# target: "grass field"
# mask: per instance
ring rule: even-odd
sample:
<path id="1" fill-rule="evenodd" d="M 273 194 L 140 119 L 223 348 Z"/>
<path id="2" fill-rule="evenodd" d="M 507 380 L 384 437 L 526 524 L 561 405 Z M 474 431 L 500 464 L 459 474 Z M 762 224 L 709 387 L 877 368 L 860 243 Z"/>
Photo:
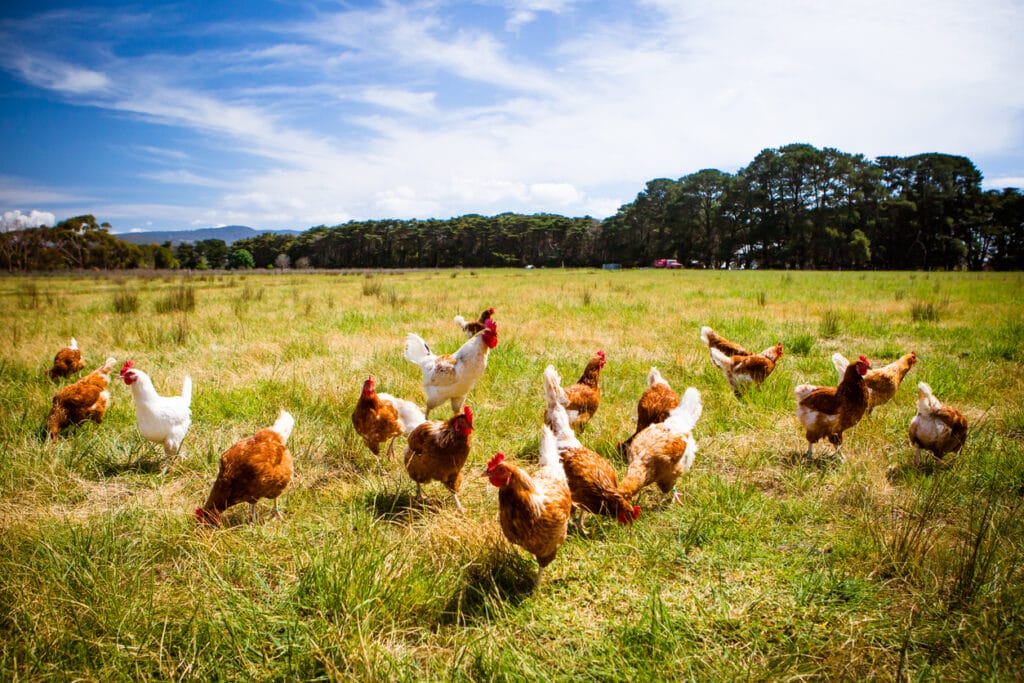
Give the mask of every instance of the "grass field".
<path id="1" fill-rule="evenodd" d="M 464 270 L 382 274 L 109 275 L 0 279 L 2 365 L 0 372 L 0 679 L 6 680 L 730 680 L 1009 680 L 1024 671 L 1024 275 L 992 274 Z M 542 371 L 551 362 L 572 382 L 598 347 L 607 351 L 600 408 L 581 440 L 625 471 L 614 444 L 632 432 L 637 401 L 653 364 L 678 391 L 696 386 L 704 399 L 695 468 L 678 484 L 684 503 L 655 511 L 651 495 L 633 528 L 591 517 L 587 538 L 573 532 L 533 593 L 534 559 L 505 541 L 497 524 L 497 490 L 475 475 L 498 449 L 529 466 L 536 460 L 543 404 Z M 453 351 L 464 341 L 451 316 L 475 316 L 488 305 L 496 307 L 500 341 L 469 401 L 477 417 L 459 516 L 444 488 L 430 483 L 425 508 L 412 503 L 413 485 L 398 462 L 374 459 L 351 429 L 350 416 L 364 378 L 372 372 L 379 390 L 423 402 L 419 370 L 401 358 L 405 334 L 416 331 L 437 351 Z M 112 405 L 103 423 L 72 429 L 57 444 L 45 440 L 42 427 L 57 385 L 43 376 L 54 354 L 74 334 L 91 371 L 110 355 L 148 372 L 161 393 L 177 393 L 185 373 L 194 378 L 193 425 L 184 445 L 188 457 L 161 477 L 159 448 L 138 436 L 129 388 L 112 381 Z M 882 365 L 914 349 L 920 358 L 894 399 L 847 433 L 844 462 L 800 460 L 806 444 L 794 414 L 794 385 L 836 383 L 829 357 L 835 350 Z M 249 524 L 245 504 L 228 511 L 224 530 L 197 530 L 191 510 L 204 501 L 224 448 L 273 422 L 281 406 L 294 414 L 295 477 L 280 502 L 286 518 Z M 919 380 L 972 422 L 967 446 L 949 468 L 912 469 L 907 432 Z M 736 400 L 698 338 L 703 323 L 757 351 L 781 339 L 787 353 L 761 390 Z"/>

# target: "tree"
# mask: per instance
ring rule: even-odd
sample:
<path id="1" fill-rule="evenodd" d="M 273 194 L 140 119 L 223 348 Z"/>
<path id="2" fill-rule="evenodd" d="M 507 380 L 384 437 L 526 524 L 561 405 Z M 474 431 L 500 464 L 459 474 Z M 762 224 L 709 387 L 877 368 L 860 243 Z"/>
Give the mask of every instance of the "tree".
<path id="1" fill-rule="evenodd" d="M 255 267 L 255 263 L 252 255 L 247 249 L 236 249 L 231 252 L 230 263 L 230 267 L 233 269 L 251 269 Z"/>

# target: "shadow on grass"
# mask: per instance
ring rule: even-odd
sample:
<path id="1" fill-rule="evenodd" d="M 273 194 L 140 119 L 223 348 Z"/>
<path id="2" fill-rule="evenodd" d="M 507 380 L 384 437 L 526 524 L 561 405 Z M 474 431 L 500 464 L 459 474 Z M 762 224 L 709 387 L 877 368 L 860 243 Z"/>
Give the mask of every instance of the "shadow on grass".
<path id="1" fill-rule="evenodd" d="M 446 606 L 441 615 L 441 623 L 447 625 L 468 625 L 478 620 L 488 621 L 498 616 L 507 607 L 514 607 L 533 594 L 537 575 L 537 566 L 535 562 L 508 548 L 495 547 L 477 561 L 467 567 L 463 584 Z"/>
<path id="2" fill-rule="evenodd" d="M 423 500 L 417 500 L 410 490 L 386 490 L 384 491 L 369 491 L 364 497 L 366 507 L 377 520 L 398 524 L 406 524 L 425 513 L 439 511 L 445 507 L 444 501 L 435 497 L 425 496 Z"/>

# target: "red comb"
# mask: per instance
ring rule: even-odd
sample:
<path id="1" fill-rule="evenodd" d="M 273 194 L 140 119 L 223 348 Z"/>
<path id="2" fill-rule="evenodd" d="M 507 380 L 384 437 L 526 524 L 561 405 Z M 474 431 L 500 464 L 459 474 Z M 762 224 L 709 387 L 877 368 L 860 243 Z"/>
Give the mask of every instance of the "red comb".
<path id="1" fill-rule="evenodd" d="M 640 515 L 641 510 L 640 506 L 634 506 L 633 511 L 633 520 L 637 519 Z"/>
<path id="2" fill-rule="evenodd" d="M 859 355 L 859 360 L 863 363 L 867 365 L 871 365 L 870 364 L 868 360 L 864 355 Z"/>
<path id="3" fill-rule="evenodd" d="M 601 359 L 605 359 L 606 355 L 604 351 L 599 349 L 596 353 Z"/>
<path id="4" fill-rule="evenodd" d="M 484 323 L 485 328 L 491 331 L 496 334 L 497 333 L 496 324 L 492 319 L 487 319 Z"/>
<path id="5" fill-rule="evenodd" d="M 130 369 L 134 366 L 133 360 L 126 360 L 121 369 L 119 375 L 123 375 Z"/>
<path id="6" fill-rule="evenodd" d="M 464 415 L 466 419 L 471 427 L 473 423 L 473 412 L 469 406 L 464 406 Z"/>
<path id="7" fill-rule="evenodd" d="M 489 307 L 491 308 L 488 308 L 488 313 L 492 315 L 494 314 L 495 310 L 493 307 Z"/>
<path id="8" fill-rule="evenodd" d="M 497 452 L 488 463 L 487 469 L 488 471 L 492 470 L 504 460 L 504 454 L 500 452 Z"/>

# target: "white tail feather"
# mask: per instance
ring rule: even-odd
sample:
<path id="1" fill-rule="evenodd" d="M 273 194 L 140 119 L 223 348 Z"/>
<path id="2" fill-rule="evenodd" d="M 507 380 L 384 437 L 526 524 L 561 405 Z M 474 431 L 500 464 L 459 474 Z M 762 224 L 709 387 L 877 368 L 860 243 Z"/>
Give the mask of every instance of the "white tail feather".
<path id="1" fill-rule="evenodd" d="M 844 357 L 841 353 L 837 352 L 831 356 L 833 364 L 840 378 L 844 376 L 847 368 L 849 365 L 849 360 Z"/>
<path id="2" fill-rule="evenodd" d="M 553 365 L 548 365 L 544 372 L 544 380 L 546 401 L 549 409 L 557 403 L 563 406 L 568 406 L 568 400 L 561 386 L 561 380 L 560 376 Z"/>
<path id="3" fill-rule="evenodd" d="M 465 328 L 467 321 L 463 316 L 459 315 L 454 315 L 454 322 L 462 328 Z"/>
<path id="4" fill-rule="evenodd" d="M 192 381 L 190 376 L 186 375 L 183 381 L 181 396 L 183 397 L 186 406 L 190 406 L 191 402 L 192 392 Z"/>
<path id="5" fill-rule="evenodd" d="M 794 388 L 795 395 L 798 401 L 804 398 L 816 389 L 819 388 L 815 385 L 805 384 L 801 384 Z"/>
<path id="6" fill-rule="evenodd" d="M 280 435 L 283 442 L 287 442 L 292 432 L 294 425 L 294 418 L 285 410 L 281 409 L 278 417 L 271 429 Z"/>
<path id="7" fill-rule="evenodd" d="M 412 332 L 407 335 L 404 353 L 404 358 L 408 361 L 422 367 L 424 361 L 433 355 L 426 343 L 422 338 Z"/>
<path id="8" fill-rule="evenodd" d="M 918 383 L 919 395 L 917 399 L 917 408 L 919 414 L 928 414 L 936 412 L 942 408 L 942 403 L 934 395 L 930 385 L 922 381 Z"/>
<path id="9" fill-rule="evenodd" d="M 707 326 L 703 326 L 701 329 L 701 338 L 704 344 L 710 347 L 710 335 L 714 334 L 713 329 Z"/>
<path id="10" fill-rule="evenodd" d="M 684 393 L 679 405 L 670 412 L 669 416 L 665 421 L 665 425 L 674 433 L 680 434 L 692 431 L 702 412 L 702 399 L 698 390 L 690 386 Z"/>
<path id="11" fill-rule="evenodd" d="M 551 429 L 556 439 L 558 448 L 581 448 L 582 444 L 578 440 L 570 425 L 570 421 L 567 413 L 564 407 L 559 403 L 555 403 L 549 411 L 551 422 Z"/>
<path id="12" fill-rule="evenodd" d="M 554 433 L 545 425 L 542 429 L 542 435 L 540 447 L 539 464 L 541 470 L 546 470 L 549 475 L 560 479 L 565 480 L 565 472 L 558 451 L 558 444 Z"/>
<path id="13" fill-rule="evenodd" d="M 710 352 L 713 364 L 724 370 L 731 369 L 733 365 L 733 362 L 731 358 L 717 349 L 718 348 L 710 347 Z"/>
<path id="14" fill-rule="evenodd" d="M 651 367 L 647 378 L 647 382 L 649 389 L 659 383 L 668 386 L 668 383 L 664 379 L 656 367 Z"/>
<path id="15" fill-rule="evenodd" d="M 73 350 L 77 350 L 78 349 L 78 345 L 77 341 L 73 336 L 70 340 L 69 344 L 69 348 Z"/>
<path id="16" fill-rule="evenodd" d="M 410 401 L 402 399 L 394 399 L 394 404 L 398 413 L 398 420 L 403 430 L 403 434 L 407 437 L 415 428 L 425 421 L 425 417 L 423 412 L 417 405 Z"/>

